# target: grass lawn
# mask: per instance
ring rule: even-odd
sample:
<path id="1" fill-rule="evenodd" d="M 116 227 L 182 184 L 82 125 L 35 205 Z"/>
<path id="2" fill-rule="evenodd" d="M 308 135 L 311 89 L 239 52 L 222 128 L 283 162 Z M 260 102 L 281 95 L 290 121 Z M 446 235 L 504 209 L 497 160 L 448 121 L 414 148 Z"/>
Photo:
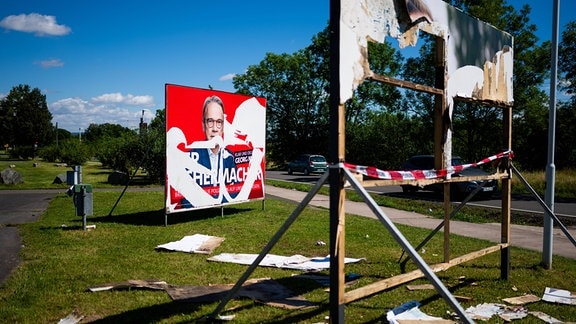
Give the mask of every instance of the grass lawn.
<path id="1" fill-rule="evenodd" d="M 111 216 L 107 216 L 120 195 L 119 191 L 107 190 L 118 187 L 105 183 L 111 170 L 103 168 L 97 163 L 87 163 L 83 168 L 83 181 L 99 189 L 93 193 L 94 216 L 88 217 L 88 224 L 97 225 L 94 230 L 82 231 L 82 218 L 74 216 L 72 198 L 60 193 L 51 203 L 47 211 L 37 222 L 18 226 L 24 245 L 21 254 L 22 262 L 5 285 L 0 288 L 0 319 L 7 323 L 55 323 L 74 311 L 84 317 L 83 322 L 110 323 L 188 323 L 200 321 L 213 312 L 218 303 L 190 303 L 173 301 L 165 291 L 136 289 L 87 292 L 88 287 L 108 283 L 139 279 L 155 279 L 179 286 L 194 285 L 235 284 L 248 266 L 207 261 L 208 255 L 157 251 L 155 247 L 196 233 L 224 237 L 224 242 L 212 253 L 259 253 L 296 207 L 295 203 L 267 198 L 263 210 L 261 201 L 228 206 L 224 209 L 225 217 L 220 217 L 220 209 L 209 209 L 169 215 L 168 226 L 164 226 L 164 194 L 160 186 L 157 191 L 127 190 Z M 576 260 L 554 256 L 552 270 L 545 270 L 540 265 L 541 253 L 511 247 L 510 275 L 508 280 L 500 280 L 500 253 L 493 253 L 436 274 L 453 295 L 471 297 L 471 301 L 460 301 L 463 309 L 483 303 L 504 303 L 501 299 L 531 294 L 541 297 L 546 287 L 576 290 Z M 289 310 L 263 305 L 249 299 L 234 299 L 227 304 L 225 314 L 234 314 L 236 323 L 271 323 L 282 322 L 321 323 L 329 313 L 329 296 L 324 287 L 316 281 L 293 277 L 301 271 L 258 267 L 250 278 L 272 278 L 315 304 L 315 308 L 304 310 Z M 346 265 L 345 273 L 360 275 L 359 281 L 351 289 L 403 273 L 398 261 L 402 253 L 400 246 L 377 220 L 349 215 L 346 219 L 346 257 L 367 258 L 360 263 Z M 433 290 L 410 291 L 403 285 L 345 305 L 346 323 L 373 323 L 386 322 L 386 311 L 409 301 L 416 300 L 422 303 L 421 310 L 428 314 L 446 318 L 454 310 Z M 273 254 L 285 255 L 324 256 L 329 254 L 328 245 L 316 245 L 317 241 L 329 242 L 329 215 L 327 210 L 308 207 L 298 218 L 272 250 Z M 68 188 L 67 184 L 51 184 L 55 177 L 72 169 L 42 162 L 35 167 L 31 161 L 0 161 L 0 171 L 12 165 L 24 175 L 25 183 L 17 185 L 0 185 L 0 189 L 33 189 Z M 541 311 L 560 320 L 576 320 L 576 306 L 539 301 L 525 306 L 531 311 Z M 451 257 L 456 257 L 493 245 L 489 242 L 452 235 Z M 436 235 L 420 253 L 428 264 L 440 263 L 443 258 L 442 235 Z M 379 197 L 375 197 L 379 204 L 389 207 L 418 211 L 428 209 L 427 203 Z M 499 216 L 465 206 L 457 219 L 475 221 Z M 404 236 L 415 245 L 428 235 L 428 230 L 398 225 Z M 534 323 L 539 321 L 530 315 L 517 323 Z M 429 283 L 425 278 L 412 281 L 410 285 Z M 557 180 L 568 179 L 567 189 L 574 178 L 557 176 Z M 415 265 L 408 261 L 406 271 L 415 270 Z M 503 323 L 501 319 L 493 318 L 487 323 Z M 281 182 L 267 181 L 268 186 Z"/>
<path id="2" fill-rule="evenodd" d="M 21 174 L 23 182 L 18 184 L 8 184 L 0 183 L 0 190 L 12 189 L 13 190 L 38 189 L 61 189 L 70 187 L 66 183 L 66 175 L 68 171 L 73 171 L 73 167 L 58 163 L 46 162 L 39 160 L 20 160 L 16 161 L 12 160 L 0 160 L 0 171 L 11 168 Z M 108 177 L 113 170 L 102 167 L 101 163 L 96 161 L 89 161 L 82 166 L 82 183 L 90 184 L 95 188 L 118 188 L 119 186 L 108 184 L 107 181 Z M 140 172 L 136 174 L 134 184 L 142 184 L 143 174 Z M 59 175 L 64 177 L 64 183 L 54 183 L 54 181 Z"/>
<path id="3" fill-rule="evenodd" d="M 295 208 L 296 204 L 267 198 L 264 210 L 260 201 L 229 206 L 224 209 L 225 217 L 220 217 L 220 209 L 210 209 L 169 215 L 169 226 L 164 226 L 164 195 L 162 191 L 127 191 L 112 216 L 107 216 L 119 195 L 117 191 L 96 191 L 94 195 L 94 216 L 88 218 L 88 224 L 97 225 L 95 230 L 82 231 L 82 218 L 74 216 L 70 197 L 63 194 L 57 196 L 38 222 L 18 226 L 25 245 L 21 255 L 23 262 L 0 291 L 0 318 L 7 323 L 54 323 L 74 311 L 85 317 L 83 322 L 119 323 L 188 323 L 200 321 L 215 310 L 217 302 L 199 304 L 172 301 L 166 292 L 134 289 L 87 292 L 88 287 L 108 283 L 139 279 L 158 279 L 173 285 L 189 285 L 234 284 L 246 270 L 246 266 L 206 261 L 208 255 L 157 251 L 155 247 L 196 233 L 224 237 L 225 241 L 212 253 L 259 253 Z M 471 301 L 460 303 L 464 309 L 483 303 L 502 303 L 503 298 L 532 294 L 541 297 L 546 287 L 569 289 L 576 287 L 576 261 L 554 256 L 552 271 L 539 267 L 540 253 L 512 248 L 510 278 L 506 281 L 500 280 L 500 255 L 496 252 L 437 274 L 454 295 L 472 297 Z M 403 251 L 377 220 L 350 215 L 346 219 L 346 252 L 348 257 L 367 258 L 360 263 L 347 265 L 344 272 L 361 275 L 354 288 L 402 273 L 398 260 Z M 307 310 L 287 310 L 259 304 L 249 299 L 233 299 L 226 307 L 239 323 L 265 323 L 288 322 L 321 323 L 329 313 L 329 296 L 324 287 L 314 281 L 292 277 L 301 271 L 258 267 L 250 278 L 271 277 L 318 306 Z M 410 300 L 422 302 L 421 310 L 431 315 L 445 317 L 453 309 L 433 290 L 408 291 L 405 284 L 349 304 L 345 308 L 346 323 L 369 323 L 386 322 L 386 311 Z M 308 207 L 298 218 L 272 250 L 273 254 L 285 255 L 324 256 L 329 254 L 328 245 L 316 245 L 317 241 L 329 242 L 328 210 Z M 576 319 L 576 307 L 539 301 L 525 306 L 531 311 L 541 311 L 561 320 Z M 452 257 L 462 255 L 492 245 L 486 241 L 452 236 Z M 442 261 L 442 235 L 430 241 L 421 255 L 430 265 Z M 404 235 L 415 245 L 428 234 L 428 230 L 399 226 Z M 530 316 L 518 322 L 535 323 L 537 319 Z M 408 284 L 430 283 L 425 279 L 419 279 Z M 415 266 L 409 261 L 406 271 L 414 270 Z M 487 323 L 503 323 L 495 318 Z"/>

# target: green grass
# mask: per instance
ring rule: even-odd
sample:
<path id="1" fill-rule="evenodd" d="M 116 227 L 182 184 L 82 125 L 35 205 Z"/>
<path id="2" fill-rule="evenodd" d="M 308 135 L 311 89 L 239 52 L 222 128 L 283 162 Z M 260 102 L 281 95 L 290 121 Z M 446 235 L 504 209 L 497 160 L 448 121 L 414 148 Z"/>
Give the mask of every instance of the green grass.
<path id="1" fill-rule="evenodd" d="M 155 246 L 197 233 L 224 237 L 225 241 L 214 253 L 259 253 L 296 207 L 294 203 L 267 198 L 264 210 L 260 201 L 229 206 L 224 209 L 225 217 L 220 217 L 220 208 L 168 215 L 168 227 L 164 226 L 164 195 L 162 191 L 143 192 L 127 191 L 111 216 L 107 216 L 118 196 L 118 192 L 98 191 L 94 194 L 94 216 L 88 218 L 88 224 L 96 224 L 96 229 L 83 232 L 81 218 L 74 216 L 71 198 L 63 194 L 57 196 L 38 222 L 18 226 L 25 245 L 21 254 L 23 262 L 0 290 L 0 318 L 6 323 L 54 323 L 75 310 L 85 317 L 84 322 L 121 323 L 188 323 L 197 322 L 213 312 L 218 303 L 195 304 L 172 301 L 164 291 L 125 290 L 117 291 L 87 292 L 86 288 L 94 285 L 137 279 L 159 279 L 174 285 L 234 284 L 246 270 L 246 266 L 206 261 L 207 255 L 155 251 Z M 502 303 L 502 298 L 531 294 L 542 296 L 545 287 L 569 289 L 576 286 L 576 261 L 554 256 L 552 271 L 539 267 L 540 253 L 511 247 L 511 267 L 509 280 L 500 280 L 500 254 L 494 253 L 439 273 L 439 277 L 454 295 L 473 297 L 471 302 L 462 302 L 463 308 L 483 303 Z M 354 288 L 402 273 L 398 260 L 402 252 L 398 244 L 377 220 L 349 215 L 346 219 L 346 256 L 367 258 L 363 262 L 345 266 L 345 272 L 358 274 L 362 277 Z M 315 282 L 291 277 L 300 271 L 258 267 L 250 278 L 271 277 L 319 306 L 310 310 L 286 310 L 263 305 L 247 299 L 234 299 L 227 304 L 227 309 L 233 309 L 237 323 L 322 322 L 329 313 L 329 295 Z M 346 305 L 345 314 L 347 323 L 385 322 L 386 311 L 410 300 L 420 300 L 422 310 L 431 315 L 446 317 L 447 312 L 453 312 L 447 303 L 433 290 L 409 291 L 402 285 Z M 327 210 L 308 207 L 297 219 L 270 253 L 285 255 L 325 256 L 329 253 L 328 246 L 315 245 L 318 240 L 329 242 L 329 214 Z M 531 311 L 541 311 L 562 320 L 576 319 L 576 307 L 537 302 L 526 306 Z M 451 240 L 452 258 L 492 245 L 485 241 L 454 236 Z M 442 235 L 428 243 L 421 255 L 429 264 L 442 262 Z M 416 246 L 430 231 L 404 226 L 398 226 L 406 238 Z M 409 284 L 428 283 L 427 279 L 419 279 Z M 518 322 L 536 322 L 533 317 Z M 416 267 L 409 261 L 407 271 Z M 502 322 L 494 319 L 488 323 Z"/>
<path id="2" fill-rule="evenodd" d="M 18 190 L 31 189 L 61 189 L 70 187 L 66 183 L 66 175 L 68 171 L 73 171 L 72 166 L 64 166 L 58 163 L 46 162 L 39 160 L 20 160 L 16 161 L 12 160 L 0 160 L 0 171 L 4 170 L 12 166 L 14 170 L 20 173 L 23 179 L 23 183 L 17 184 L 6 184 L 0 183 L 0 190 L 5 189 L 14 189 Z M 82 167 L 82 183 L 91 184 L 95 188 L 109 188 L 120 187 L 106 183 L 108 177 L 113 170 L 102 167 L 101 163 L 93 161 L 85 163 Z M 136 175 L 134 183 L 139 184 L 143 182 L 143 174 L 140 172 Z M 64 183 L 58 184 L 53 182 L 58 175 L 64 175 Z"/>
<path id="3" fill-rule="evenodd" d="M 120 193 L 105 189 L 117 187 L 105 183 L 110 171 L 96 163 L 83 165 L 83 181 L 105 191 L 94 191 L 94 216 L 88 218 L 88 224 L 96 224 L 96 230 L 82 231 L 82 218 L 75 216 L 71 198 L 63 194 L 57 196 L 38 222 L 18 226 L 23 239 L 22 263 L 0 290 L 0 318 L 3 322 L 26 323 L 54 323 L 75 310 L 85 317 L 84 322 L 112 322 L 181 323 L 195 322 L 212 313 L 218 303 L 195 304 L 175 302 L 163 291 L 128 290 L 91 293 L 85 291 L 88 286 L 134 279 L 159 279 L 175 285 L 235 284 L 247 266 L 206 261 L 207 255 L 159 252 L 154 249 L 157 245 L 181 239 L 185 235 L 197 233 L 220 236 L 226 239 L 214 253 L 259 253 L 295 208 L 295 203 L 267 199 L 263 211 L 261 201 L 229 206 L 224 209 L 226 217 L 221 217 L 219 208 L 169 215 L 168 227 L 164 226 L 164 195 L 162 190 L 147 192 L 127 191 L 111 216 L 107 217 Z M 545 270 L 540 266 L 541 254 L 511 247 L 511 267 L 509 280 L 500 280 L 500 254 L 495 252 L 437 274 L 454 295 L 473 297 L 471 302 L 461 302 L 464 308 L 485 302 L 500 303 L 502 298 L 531 294 L 542 296 L 545 287 L 569 289 L 576 287 L 576 261 L 554 256 L 552 270 Z M 362 275 L 355 288 L 403 272 L 397 261 L 403 251 L 377 220 L 349 215 L 346 219 L 346 256 L 365 257 L 366 261 L 346 266 L 345 272 Z M 264 306 L 247 299 L 234 299 L 227 304 L 227 309 L 233 309 L 238 323 L 300 322 L 305 323 L 323 322 L 329 311 L 329 296 L 316 282 L 292 278 L 296 271 L 259 267 L 250 278 L 272 277 L 319 306 L 315 309 L 295 311 Z M 446 317 L 452 310 L 434 290 L 410 291 L 403 285 L 346 305 L 346 323 L 386 322 L 386 311 L 409 300 L 422 301 L 422 310 L 431 315 Z M 319 240 L 329 242 L 328 210 L 308 207 L 276 245 L 271 253 L 286 255 L 324 256 L 329 254 L 328 247 L 314 244 Z M 18 185 L 0 184 L 0 189 L 35 189 L 68 188 L 66 184 L 51 184 L 57 175 L 73 169 L 42 162 L 35 168 L 32 161 L 0 161 L 0 171 L 12 164 L 24 175 L 25 183 Z M 375 195 L 374 199 L 382 206 L 415 211 L 438 217 L 444 215 L 440 204 Z M 576 319 L 576 309 L 572 306 L 537 302 L 526 306 L 531 311 L 542 311 L 561 320 Z M 451 258 L 492 245 L 486 241 L 451 236 Z M 455 219 L 477 222 L 499 220 L 500 213 L 466 206 Z M 442 237 L 438 236 L 428 243 L 421 255 L 429 264 L 442 262 Z M 556 190 L 574 199 L 574 176 L 564 173 L 556 176 Z M 398 225 L 401 231 L 413 245 L 418 244 L 430 231 Z M 534 188 L 542 191 L 543 174 L 523 173 Z M 287 184 L 280 181 L 267 180 L 267 185 L 284 186 L 307 192 L 311 186 Z M 361 200 L 355 192 L 348 192 L 347 199 Z M 513 222 L 526 222 L 520 215 L 513 215 Z M 419 279 L 409 284 L 428 283 L 427 279 Z M 535 318 L 529 317 L 519 322 L 533 323 Z M 409 261 L 406 271 L 416 268 Z M 328 194 L 328 188 L 321 188 L 321 194 Z M 501 323 L 494 318 L 490 323 Z"/>
<path id="4" fill-rule="evenodd" d="M 573 201 L 576 199 L 576 170 L 572 169 L 566 169 L 555 172 L 555 199 L 569 199 Z M 546 188 L 546 175 L 544 171 L 540 172 L 528 172 L 519 170 L 522 176 L 543 199 Z M 512 182 L 512 192 L 516 194 L 531 194 L 530 192 L 516 175 L 513 175 Z"/>

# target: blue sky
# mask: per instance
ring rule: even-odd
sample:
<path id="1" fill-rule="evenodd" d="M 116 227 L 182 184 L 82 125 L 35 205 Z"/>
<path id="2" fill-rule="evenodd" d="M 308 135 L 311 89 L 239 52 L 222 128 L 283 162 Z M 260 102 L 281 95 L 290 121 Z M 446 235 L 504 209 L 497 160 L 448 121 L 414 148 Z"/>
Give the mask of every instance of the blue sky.
<path id="1" fill-rule="evenodd" d="M 248 66 L 257 64 L 269 53 L 292 53 L 310 44 L 312 37 L 327 26 L 329 15 L 329 0 L 256 1 L 203 1 L 175 0 L 163 2 L 91 0 L 78 1 L 64 0 L 1 0 L 0 8 L 0 97 L 5 96 L 15 85 L 26 84 L 39 89 L 46 95 L 48 106 L 59 127 L 74 132 L 85 129 L 91 123 L 115 123 L 135 129 L 144 110 L 144 120 L 149 123 L 156 110 L 164 108 L 164 84 L 171 83 L 233 92 L 231 76 L 243 73 Z M 530 21 L 538 26 L 538 35 L 541 40 L 551 39 L 552 1 L 529 0 L 508 0 L 516 9 L 527 2 L 533 9 Z M 570 13 L 576 12 L 576 1 L 564 0 L 561 4 L 561 27 L 571 19 Z"/>

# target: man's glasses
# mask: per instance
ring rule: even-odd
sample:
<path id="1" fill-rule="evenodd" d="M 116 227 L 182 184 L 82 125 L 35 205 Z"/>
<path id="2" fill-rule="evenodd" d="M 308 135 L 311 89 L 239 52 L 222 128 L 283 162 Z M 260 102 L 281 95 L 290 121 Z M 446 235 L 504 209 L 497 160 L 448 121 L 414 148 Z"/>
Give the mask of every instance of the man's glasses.
<path id="1" fill-rule="evenodd" d="M 215 120 L 211 118 L 207 118 L 209 119 L 205 119 L 205 124 L 209 127 L 214 127 L 215 124 L 217 128 L 222 128 L 223 122 L 223 120 L 221 119 L 217 119 Z"/>

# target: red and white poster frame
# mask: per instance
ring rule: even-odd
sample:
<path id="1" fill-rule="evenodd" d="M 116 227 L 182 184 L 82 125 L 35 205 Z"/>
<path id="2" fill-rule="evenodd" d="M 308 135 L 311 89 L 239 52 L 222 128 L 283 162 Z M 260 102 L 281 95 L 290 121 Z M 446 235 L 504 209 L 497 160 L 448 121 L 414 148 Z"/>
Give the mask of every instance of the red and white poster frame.
<path id="1" fill-rule="evenodd" d="M 198 209 L 215 207 L 264 198 L 265 162 L 266 102 L 265 98 L 253 97 L 220 91 L 170 84 L 165 85 L 166 116 L 166 214 Z M 204 106 L 209 102 L 217 102 L 221 109 L 220 118 L 206 118 Z M 214 128 L 222 130 L 217 136 L 209 134 Z"/>

